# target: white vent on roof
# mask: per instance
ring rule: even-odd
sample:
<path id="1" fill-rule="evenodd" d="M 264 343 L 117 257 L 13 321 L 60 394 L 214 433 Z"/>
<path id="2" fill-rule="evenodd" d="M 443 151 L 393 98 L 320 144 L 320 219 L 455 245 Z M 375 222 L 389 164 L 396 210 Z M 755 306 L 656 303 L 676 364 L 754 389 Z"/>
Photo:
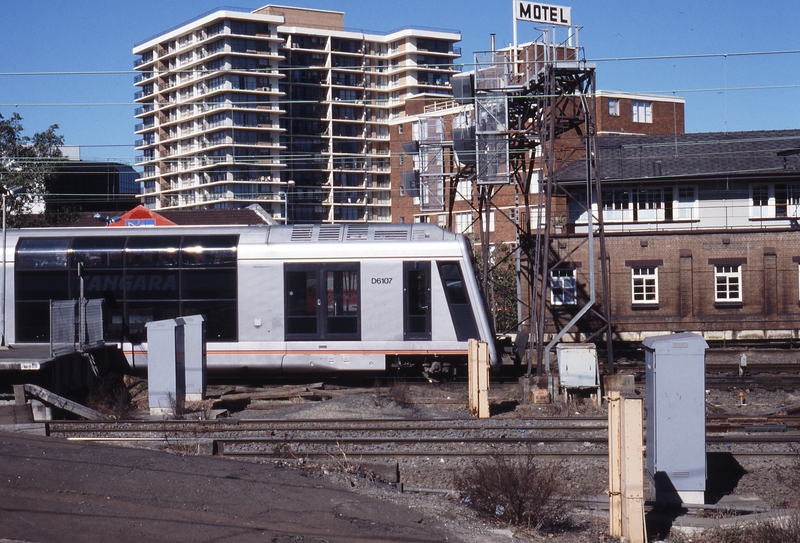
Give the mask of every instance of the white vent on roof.
<path id="1" fill-rule="evenodd" d="M 359 240 L 368 240 L 369 229 L 369 225 L 363 224 L 365 225 L 347 225 L 346 240 L 350 241 Z"/>
<path id="2" fill-rule="evenodd" d="M 291 241 L 313 241 L 313 233 L 314 225 L 293 225 L 291 237 Z"/>
<path id="3" fill-rule="evenodd" d="M 412 240 L 417 240 L 428 239 L 430 238 L 430 234 L 427 230 L 421 229 L 414 229 L 412 232 Z"/>
<path id="4" fill-rule="evenodd" d="M 408 230 L 376 230 L 374 233 L 374 240 L 408 240 Z"/>
<path id="5" fill-rule="evenodd" d="M 318 241 L 340 241 L 341 237 L 341 227 L 338 225 L 321 225 L 319 231 L 318 237 Z"/>

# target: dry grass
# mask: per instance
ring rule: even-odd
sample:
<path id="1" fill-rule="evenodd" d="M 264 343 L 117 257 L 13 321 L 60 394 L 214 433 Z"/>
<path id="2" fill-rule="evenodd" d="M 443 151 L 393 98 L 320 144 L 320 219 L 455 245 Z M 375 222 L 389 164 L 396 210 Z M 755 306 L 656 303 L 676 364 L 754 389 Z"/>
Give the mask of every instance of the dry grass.
<path id="1" fill-rule="evenodd" d="M 410 409 L 412 417 L 416 417 L 419 413 L 421 409 L 420 405 L 415 404 L 414 399 L 408 384 L 405 381 L 394 379 L 388 387 L 382 386 L 380 382 L 376 380 L 373 386 L 372 400 L 376 407 L 382 408 L 387 406 L 393 404 L 403 409 Z"/>
<path id="2" fill-rule="evenodd" d="M 565 487 L 558 475 L 560 470 L 554 465 L 537 465 L 533 455 L 527 455 L 524 459 L 518 460 L 499 455 L 475 461 L 471 468 L 461 475 L 456 476 L 456 485 L 482 516 L 512 525 L 534 530 L 567 528 L 569 524 L 572 507 L 571 501 L 560 493 Z"/>
<path id="3" fill-rule="evenodd" d="M 701 534 L 687 535 L 672 533 L 668 541 L 676 543 L 785 543 L 800 542 L 800 510 L 793 510 L 790 514 L 783 516 L 778 516 L 750 524 L 716 528 L 705 531 Z"/>
<path id="4" fill-rule="evenodd" d="M 133 409 L 130 393 L 121 375 L 112 373 L 96 379 L 88 393 L 85 399 L 86 406 L 104 414 L 116 420 L 125 419 Z"/>

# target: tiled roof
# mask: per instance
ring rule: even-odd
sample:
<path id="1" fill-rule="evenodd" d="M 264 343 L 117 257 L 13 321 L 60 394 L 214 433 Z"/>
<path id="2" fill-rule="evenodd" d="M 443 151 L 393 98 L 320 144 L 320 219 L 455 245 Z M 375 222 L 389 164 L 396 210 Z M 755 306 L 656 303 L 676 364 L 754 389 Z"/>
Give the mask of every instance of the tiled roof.
<path id="1" fill-rule="evenodd" d="M 678 177 L 705 178 L 724 176 L 744 176 L 800 174 L 800 130 L 777 130 L 722 133 L 694 133 L 671 136 L 628 136 L 620 135 L 597 137 L 597 173 L 600 180 L 636 180 L 674 178 Z M 581 160 L 570 165 L 555 175 L 559 182 L 586 181 L 586 164 Z"/>

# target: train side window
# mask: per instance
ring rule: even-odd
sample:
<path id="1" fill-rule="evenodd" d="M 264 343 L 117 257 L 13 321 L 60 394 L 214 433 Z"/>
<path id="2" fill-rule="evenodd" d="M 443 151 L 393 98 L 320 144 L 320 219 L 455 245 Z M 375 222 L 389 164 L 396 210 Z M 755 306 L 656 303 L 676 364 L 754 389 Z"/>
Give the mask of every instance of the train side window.
<path id="1" fill-rule="evenodd" d="M 404 262 L 404 340 L 431 340 L 431 333 L 430 262 Z"/>
<path id="2" fill-rule="evenodd" d="M 180 236 L 130 236 L 126 246 L 126 266 L 130 268 L 164 268 L 177 267 L 181 239 Z"/>
<path id="3" fill-rule="evenodd" d="M 118 268 L 123 268 L 123 254 L 126 238 L 124 237 L 107 237 L 95 237 L 75 238 L 72 243 L 71 252 L 73 263 L 72 268 L 76 269 L 78 263 L 83 264 L 84 268 L 88 269 L 95 268 L 99 269 Z"/>
<path id="4" fill-rule="evenodd" d="M 441 262 L 437 263 L 445 294 L 458 341 L 466 341 L 471 338 L 479 339 L 477 326 L 460 266 L 458 262 Z"/>
<path id="5" fill-rule="evenodd" d="M 32 270 L 41 269 L 66 269 L 68 264 L 68 247 L 70 242 L 70 238 L 33 238 L 29 239 L 22 239 L 18 242 L 15 259 L 15 268 L 20 269 L 28 269 Z"/>
<path id="6" fill-rule="evenodd" d="M 352 264 L 287 264 L 284 269 L 285 335 L 287 339 L 311 339 L 356 340 L 360 338 L 360 272 L 358 263 Z"/>
<path id="7" fill-rule="evenodd" d="M 236 235 L 220 236 L 185 236 L 182 245 L 182 266 L 187 267 L 230 267 L 236 265 L 236 252 L 238 244 L 238 239 Z"/>
<path id="8" fill-rule="evenodd" d="M 358 270 L 326 270 L 327 309 L 326 314 L 326 332 L 329 336 L 340 335 L 352 335 L 358 333 L 359 293 Z"/>

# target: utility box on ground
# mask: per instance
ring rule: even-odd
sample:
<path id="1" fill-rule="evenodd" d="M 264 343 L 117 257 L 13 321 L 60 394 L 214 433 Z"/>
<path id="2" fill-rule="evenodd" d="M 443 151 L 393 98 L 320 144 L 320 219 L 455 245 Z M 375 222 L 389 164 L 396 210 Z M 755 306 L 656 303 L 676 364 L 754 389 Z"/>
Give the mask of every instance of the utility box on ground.
<path id="1" fill-rule="evenodd" d="M 183 411 L 186 401 L 198 401 L 204 399 L 206 386 L 206 337 L 205 316 L 198 315 L 181 317 L 146 323 L 148 347 L 148 395 L 151 415 L 168 415 Z"/>
<path id="2" fill-rule="evenodd" d="M 173 415 L 182 410 L 185 404 L 186 388 L 186 382 L 183 321 L 178 319 L 168 319 L 146 323 L 148 350 L 148 397 L 151 415 Z"/>
<path id="3" fill-rule="evenodd" d="M 596 393 L 597 404 L 601 404 L 601 397 L 599 375 L 598 361 L 595 344 L 586 343 L 559 343 L 557 347 L 557 355 L 560 386 L 564 393 L 566 399 L 568 402 L 570 389 L 593 389 Z"/>
<path id="4" fill-rule="evenodd" d="M 184 323 L 185 383 L 186 402 L 195 402 L 205 400 L 207 367 L 206 350 L 206 318 L 201 315 L 195 315 L 181 317 Z"/>
<path id="5" fill-rule="evenodd" d="M 706 478 L 705 383 L 705 351 L 708 345 L 701 336 L 691 333 L 680 333 L 644 339 L 646 370 L 646 468 L 658 502 L 673 503 L 703 504 L 705 500 Z"/>

